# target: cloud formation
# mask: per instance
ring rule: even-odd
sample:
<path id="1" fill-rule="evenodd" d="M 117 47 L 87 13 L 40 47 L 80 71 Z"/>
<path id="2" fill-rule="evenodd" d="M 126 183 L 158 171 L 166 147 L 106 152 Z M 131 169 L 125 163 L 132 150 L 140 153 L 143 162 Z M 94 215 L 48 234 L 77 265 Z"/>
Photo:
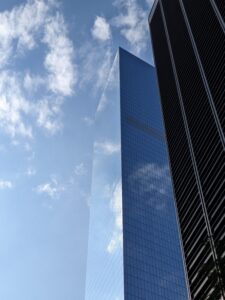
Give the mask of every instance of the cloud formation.
<path id="1" fill-rule="evenodd" d="M 85 163 L 81 163 L 77 165 L 76 165 L 74 169 L 74 174 L 77 176 L 82 176 L 87 174 L 87 170 L 84 164 Z"/>
<path id="2" fill-rule="evenodd" d="M 123 238 L 122 231 L 122 186 L 121 181 L 120 181 L 113 185 L 110 200 L 110 208 L 114 215 L 114 227 L 112 236 L 109 243 L 107 247 L 107 251 L 109 254 L 113 254 L 117 249 L 122 247 Z"/>
<path id="3" fill-rule="evenodd" d="M 106 41 L 110 39 L 111 37 L 111 32 L 110 25 L 106 20 L 104 17 L 97 16 L 94 23 L 93 27 L 91 31 L 93 37 L 98 40 L 101 41 Z"/>
<path id="4" fill-rule="evenodd" d="M 62 98 L 52 97 L 47 97 L 49 98 L 42 99 L 35 105 L 34 110 L 34 111 L 36 115 L 36 121 L 38 126 L 46 130 L 46 132 L 51 133 L 49 134 L 54 134 L 60 130 L 61 130 L 62 126 L 61 119 L 60 121 L 62 101 L 63 102 Z"/>
<path id="5" fill-rule="evenodd" d="M 119 10 L 119 14 L 112 18 L 111 22 L 112 26 L 113 26 L 119 29 L 120 33 L 126 40 L 129 44 L 131 48 L 131 51 L 138 55 L 146 49 L 148 39 L 146 38 L 149 34 L 148 29 L 148 15 L 149 11 L 144 9 L 138 4 L 137 0 L 116 0 L 114 3 L 115 7 Z M 151 1 L 146 1 L 149 2 Z"/>
<path id="6" fill-rule="evenodd" d="M 12 187 L 12 182 L 10 181 L 4 180 L 0 180 L 0 190 L 9 189 L 13 188 Z"/>
<path id="7" fill-rule="evenodd" d="M 52 178 L 49 182 L 46 182 L 41 184 L 37 186 L 36 191 L 39 194 L 44 194 L 48 196 L 53 199 L 58 198 L 65 189 L 64 185 L 60 184 L 56 178 Z"/>
<path id="8" fill-rule="evenodd" d="M 107 72 L 107 76 L 104 81 L 104 88 L 97 107 L 97 114 L 102 112 L 106 108 L 110 101 L 110 95 L 108 98 L 108 93 L 114 93 L 115 97 L 119 97 L 118 93 L 119 89 L 119 59 L 118 50 L 113 60 L 109 70 Z"/>
<path id="9" fill-rule="evenodd" d="M 60 94 L 64 96 L 69 96 L 73 93 L 73 89 L 74 85 L 77 81 L 77 76 L 73 62 L 73 57 L 74 53 L 73 44 L 67 36 L 67 30 L 63 16 L 58 13 L 54 16 L 50 16 L 47 21 L 44 28 L 44 35 L 43 42 L 47 44 L 49 51 L 45 58 L 44 64 L 48 72 L 48 82 L 49 88 L 53 93 Z"/>
<path id="10" fill-rule="evenodd" d="M 27 121 L 27 117 L 31 112 L 31 105 L 25 98 L 24 100 L 23 94 L 20 87 L 20 83 L 19 79 L 18 74 L 8 71 L 1 71 L 0 74 L 0 127 L 4 132 L 8 134 L 13 138 L 18 135 L 23 137 L 32 138 L 33 134 L 32 133 L 32 129 L 31 125 Z"/>
<path id="11" fill-rule="evenodd" d="M 23 4 L 16 6 L 9 11 L 4 11 L 0 13 L 0 129 L 13 138 L 17 136 L 25 138 L 32 138 L 35 125 L 52 134 L 56 133 L 62 127 L 62 123 L 60 122 L 61 108 L 65 98 L 72 95 L 77 79 L 76 66 L 74 62 L 74 48 L 71 40 L 69 39 L 66 25 L 62 14 L 56 8 L 56 1 L 48 0 L 29 0 Z M 46 46 L 46 53 L 44 59 L 38 63 L 42 66 L 42 75 L 33 74 L 31 70 L 24 69 L 16 70 L 16 62 L 24 59 L 28 53 L 40 46 Z"/>
<path id="12" fill-rule="evenodd" d="M 36 37 L 37 33 L 43 25 L 47 16 L 51 6 L 50 2 L 41 1 L 37 0 L 28 1 L 24 4 L 15 7 L 10 11 L 5 11 L 0 13 L 0 68 L 5 67 L 8 63 L 10 58 L 15 56 L 16 52 L 20 53 L 26 50 L 32 50 L 36 45 Z"/>
<path id="13" fill-rule="evenodd" d="M 111 155 L 119 152 L 120 150 L 120 144 L 114 143 L 111 141 L 103 141 L 101 142 L 95 142 L 94 145 L 94 149 L 95 153 L 98 153 L 106 155 Z"/>
<path id="14" fill-rule="evenodd" d="M 108 75 L 110 71 L 112 64 L 113 54 L 112 48 L 109 42 L 103 43 L 96 43 L 93 39 L 93 41 L 85 43 L 82 46 L 79 51 L 79 57 L 80 61 L 79 70 L 81 75 L 80 77 L 79 84 L 80 88 L 85 88 L 85 90 L 88 86 L 95 96 L 99 91 L 102 91 L 107 81 Z"/>
<path id="15" fill-rule="evenodd" d="M 35 176 L 36 174 L 36 169 L 33 167 L 28 167 L 26 171 L 26 175 L 29 177 Z"/>

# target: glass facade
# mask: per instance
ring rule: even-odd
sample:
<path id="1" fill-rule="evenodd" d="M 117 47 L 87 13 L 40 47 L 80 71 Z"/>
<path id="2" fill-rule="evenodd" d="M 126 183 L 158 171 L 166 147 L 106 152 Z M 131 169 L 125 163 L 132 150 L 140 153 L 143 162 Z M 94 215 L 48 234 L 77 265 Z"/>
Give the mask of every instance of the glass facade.
<path id="1" fill-rule="evenodd" d="M 89 248 L 87 279 L 86 300 L 102 299 L 123 300 L 166 299 L 176 300 L 187 299 L 187 294 L 174 205 L 164 137 L 158 93 L 154 68 L 120 48 L 115 61 L 105 89 L 96 113 L 96 134 L 95 141 L 91 209 Z"/>
<path id="2" fill-rule="evenodd" d="M 225 104 L 224 100 L 225 68 L 225 43 L 224 26 L 221 26 L 221 19 L 223 12 L 218 2 L 211 1 L 177 0 L 160 0 L 156 1 L 149 20 L 154 52 L 163 112 L 173 181 L 182 242 L 191 299 L 204 300 L 210 296 L 214 299 L 213 293 L 217 291 L 225 299 L 222 276 L 223 266 L 217 263 L 225 256 L 225 154 Z M 210 274 L 213 269 L 216 270 L 214 278 Z M 203 266 L 208 266 L 208 270 L 203 272 Z"/>
<path id="3" fill-rule="evenodd" d="M 89 238 L 87 268 L 86 291 L 86 300 L 123 300 L 123 263 L 122 240 L 122 212 L 121 207 L 122 203 L 121 188 L 121 149 L 120 120 L 119 81 L 118 54 L 115 59 L 108 79 L 104 90 L 98 105 L 95 117 L 94 158 L 93 156 L 92 196 L 90 204 L 90 215 Z"/>

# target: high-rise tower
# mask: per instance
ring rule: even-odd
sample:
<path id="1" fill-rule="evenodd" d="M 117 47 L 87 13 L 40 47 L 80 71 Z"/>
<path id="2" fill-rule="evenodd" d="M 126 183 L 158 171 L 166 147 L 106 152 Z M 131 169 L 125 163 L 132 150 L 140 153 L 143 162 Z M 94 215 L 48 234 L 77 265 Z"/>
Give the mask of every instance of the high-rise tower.
<path id="1" fill-rule="evenodd" d="M 187 295 L 178 232 L 165 144 L 155 70 L 152 66 L 125 51 L 120 49 L 108 79 L 96 113 L 94 158 L 90 224 L 88 258 L 86 300 L 129 300 L 133 299 L 174 300 L 187 300 Z"/>
<path id="2" fill-rule="evenodd" d="M 224 23 L 225 13 L 225 1 L 215 0 L 156 0 L 149 18 L 151 34 L 165 126 L 178 216 L 190 293 L 192 299 L 206 299 L 216 288 L 224 296 L 221 262 L 225 254 L 225 135 L 225 27 Z M 213 277 L 202 271 L 204 266 L 209 266 L 215 275 Z"/>

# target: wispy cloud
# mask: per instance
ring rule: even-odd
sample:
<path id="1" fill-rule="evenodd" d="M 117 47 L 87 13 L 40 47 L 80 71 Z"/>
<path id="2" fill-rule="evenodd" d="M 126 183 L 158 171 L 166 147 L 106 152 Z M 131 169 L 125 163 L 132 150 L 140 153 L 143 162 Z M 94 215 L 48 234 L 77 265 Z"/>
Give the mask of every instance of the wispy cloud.
<path id="1" fill-rule="evenodd" d="M 122 232 L 121 232 L 117 230 L 113 232 L 113 235 L 107 247 L 107 251 L 109 254 L 113 254 L 118 248 L 118 247 L 122 247 L 123 239 L 123 237 Z"/>
<path id="2" fill-rule="evenodd" d="M 110 199 L 110 208 L 114 215 L 114 227 L 111 239 L 107 247 L 107 251 L 109 254 L 113 254 L 118 248 L 122 247 L 123 238 L 122 231 L 122 188 L 121 181 L 120 181 L 113 185 L 111 194 Z"/>
<path id="3" fill-rule="evenodd" d="M 79 84 L 80 88 L 85 88 L 89 87 L 91 91 L 95 94 L 102 91 L 107 81 L 108 75 L 110 71 L 112 63 L 113 58 L 113 54 L 111 44 L 107 42 L 105 43 L 97 43 L 93 41 L 83 44 L 79 51 L 80 66 L 79 64 L 80 75 L 80 79 Z"/>
<path id="4" fill-rule="evenodd" d="M 37 33 L 43 25 L 48 12 L 51 7 L 50 2 L 35 0 L 31 0 L 22 5 L 16 6 L 10 11 L 5 11 L 0 13 L 0 68 L 5 67 L 9 61 L 12 56 L 15 56 L 15 51 L 20 53 L 27 49 L 29 50 L 33 49 L 36 45 L 35 37 Z"/>
<path id="5" fill-rule="evenodd" d="M 68 198 L 68 193 L 75 192 L 76 196 L 83 200 L 88 204 L 90 196 L 90 192 L 86 188 L 86 180 L 85 175 L 89 176 L 89 172 L 88 167 L 85 163 L 81 163 L 76 165 L 72 170 L 70 176 L 62 178 L 59 174 L 54 174 L 47 180 L 34 187 L 33 191 L 40 195 L 45 195 L 53 199 L 59 199 L 63 194 L 65 200 Z M 36 170 L 31 167 L 29 172 L 36 172 Z"/>
<path id="6" fill-rule="evenodd" d="M 112 64 L 110 68 L 109 72 L 107 72 L 107 78 L 104 82 L 104 88 L 97 107 L 97 113 L 101 113 L 106 107 L 109 102 L 109 98 L 107 96 L 108 93 L 113 91 L 115 96 L 116 97 L 119 90 L 119 58 L 118 51 L 115 56 Z"/>
<path id="7" fill-rule="evenodd" d="M 47 132 L 54 134 L 63 127 L 60 120 L 61 114 L 62 98 L 53 97 L 49 96 L 48 98 L 34 102 L 28 100 L 23 93 L 21 86 L 22 82 L 20 75 L 14 72 L 2 71 L 0 74 L 0 127 L 4 132 L 8 134 L 13 138 L 19 136 L 25 138 L 33 138 L 33 129 L 35 125 L 43 129 Z"/>
<path id="8" fill-rule="evenodd" d="M 116 0 L 114 3 L 119 12 L 111 21 L 112 26 L 114 26 L 120 30 L 120 34 L 125 38 L 131 47 L 131 51 L 138 55 L 146 49 L 148 39 L 145 37 L 148 36 L 148 19 L 147 17 L 149 12 L 148 10 L 144 10 L 137 0 Z"/>
<path id="9" fill-rule="evenodd" d="M 95 93 L 99 91 L 103 91 L 107 83 L 107 82 L 115 54 L 112 41 L 112 32 L 118 33 L 125 39 L 128 44 L 128 49 L 135 54 L 139 55 L 145 51 L 149 42 L 148 15 L 153 0 L 146 0 L 146 4 L 144 8 L 137 0 L 117 0 L 112 3 L 118 9 L 114 16 L 107 18 L 99 16 L 96 17 L 93 27 L 90 29 L 93 39 L 85 44 L 83 44 L 79 51 L 80 71 L 80 87 L 84 87 L 91 86 Z M 104 100 L 104 95 L 101 99 Z"/>
<path id="10" fill-rule="evenodd" d="M 58 13 L 54 16 L 50 16 L 47 21 L 45 25 L 43 42 L 46 43 L 49 49 L 49 52 L 46 56 L 44 64 L 49 74 L 48 77 L 49 88 L 52 92 L 57 94 L 61 94 L 65 96 L 69 96 L 73 93 L 73 89 L 74 85 L 77 81 L 77 75 L 73 61 L 74 51 L 73 44 L 67 36 L 67 30 L 63 16 Z"/>
<path id="11" fill-rule="evenodd" d="M 79 163 L 81 164 L 76 165 L 74 169 L 74 174 L 77 176 L 82 176 L 87 174 L 87 170 L 84 163 Z"/>
<path id="12" fill-rule="evenodd" d="M 100 100 L 97 107 L 97 111 L 95 112 L 100 113 L 103 111 L 104 111 L 104 110 L 108 103 L 109 102 L 107 97 L 105 93 L 103 91 L 103 93 L 100 98 Z"/>
<path id="13" fill-rule="evenodd" d="M 0 190 L 9 189 L 13 188 L 11 187 L 13 186 L 11 181 L 3 180 L 0 179 Z"/>
<path id="14" fill-rule="evenodd" d="M 37 116 L 37 125 L 42 128 L 46 130 L 49 134 L 54 134 L 59 131 L 62 127 L 61 118 L 60 120 L 61 115 L 61 111 L 62 101 L 64 101 L 60 98 L 54 97 L 50 97 L 39 101 L 36 105 L 34 109 L 35 112 Z"/>
<path id="15" fill-rule="evenodd" d="M 0 13 L 0 129 L 13 138 L 17 137 L 29 138 L 33 138 L 35 126 L 39 127 L 52 134 L 54 134 L 62 128 L 61 117 L 61 108 L 64 102 L 65 97 L 72 95 L 77 81 L 77 75 L 76 66 L 74 62 L 74 47 L 72 41 L 69 39 L 67 27 L 63 16 L 57 8 L 57 1 L 33 0 L 29 0 L 23 4 L 16 6 L 9 11 L 4 11 Z M 38 62 L 43 66 L 41 74 L 34 74 L 28 69 L 15 70 L 15 61 L 24 59 L 27 53 L 38 47 L 43 45 L 47 46 L 46 54 L 43 61 Z"/>
<path id="16" fill-rule="evenodd" d="M 110 25 L 106 20 L 104 17 L 97 16 L 94 23 L 93 27 L 91 31 L 93 37 L 98 40 L 101 41 L 106 41 L 110 39 L 111 37 L 111 32 Z"/>
<path id="17" fill-rule="evenodd" d="M 20 86 L 19 76 L 15 73 L 8 71 L 2 71 L 0 74 L 0 128 L 10 135 L 13 139 L 17 135 L 30 138 L 32 137 L 32 127 L 28 122 L 26 118 L 31 112 L 31 105 L 23 96 Z"/>
<path id="18" fill-rule="evenodd" d="M 36 169 L 33 167 L 28 167 L 26 171 L 26 175 L 29 177 L 35 176 L 36 174 Z"/>
<path id="19" fill-rule="evenodd" d="M 111 155 L 119 152 L 120 150 L 120 144 L 114 143 L 110 141 L 103 141 L 101 142 L 95 142 L 94 145 L 94 149 L 95 153 L 101 153 L 105 155 Z"/>
<path id="20" fill-rule="evenodd" d="M 81 88 L 89 86 L 95 95 L 99 92 L 101 93 L 106 85 L 113 62 L 114 56 L 115 56 L 112 45 L 112 35 L 109 21 L 102 17 L 97 16 L 94 23 L 93 27 L 91 29 L 92 39 L 88 42 L 83 44 L 79 51 L 80 69 L 81 76 L 79 84 Z"/>
<path id="21" fill-rule="evenodd" d="M 50 181 L 43 183 L 37 186 L 36 189 L 35 189 L 38 194 L 44 194 L 54 199 L 54 198 L 58 198 L 61 194 L 61 193 L 65 191 L 65 187 L 63 184 L 59 183 L 57 179 L 56 178 L 52 178 Z"/>
<path id="22" fill-rule="evenodd" d="M 31 93 L 35 93 L 39 88 L 45 84 L 45 79 L 42 77 L 38 75 L 32 74 L 28 71 L 26 71 L 24 77 L 24 83 L 23 83 L 25 90 Z"/>
<path id="23" fill-rule="evenodd" d="M 82 119 L 84 123 L 88 126 L 92 126 L 94 123 L 94 119 L 86 116 L 87 117 L 85 117 Z"/>

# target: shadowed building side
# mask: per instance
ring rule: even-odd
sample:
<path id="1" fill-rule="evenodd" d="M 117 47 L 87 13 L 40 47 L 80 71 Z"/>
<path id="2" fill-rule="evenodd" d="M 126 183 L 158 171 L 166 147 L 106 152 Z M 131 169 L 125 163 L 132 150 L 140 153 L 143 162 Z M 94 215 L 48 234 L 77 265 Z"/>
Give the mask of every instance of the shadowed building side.
<path id="1" fill-rule="evenodd" d="M 220 1 L 162 0 L 155 2 L 149 21 L 159 86 L 171 168 L 178 216 L 191 298 L 196 299 L 204 299 L 217 287 L 222 291 L 221 271 L 217 264 L 218 259 L 224 255 L 225 247 L 222 252 L 217 251 L 217 245 L 225 239 L 225 139 L 224 135 L 225 129 L 225 41 L 223 17 L 225 11 L 221 9 Z M 201 270 L 204 263 L 212 264 L 213 262 L 216 269 L 216 282 L 207 276 L 203 276 Z"/>

